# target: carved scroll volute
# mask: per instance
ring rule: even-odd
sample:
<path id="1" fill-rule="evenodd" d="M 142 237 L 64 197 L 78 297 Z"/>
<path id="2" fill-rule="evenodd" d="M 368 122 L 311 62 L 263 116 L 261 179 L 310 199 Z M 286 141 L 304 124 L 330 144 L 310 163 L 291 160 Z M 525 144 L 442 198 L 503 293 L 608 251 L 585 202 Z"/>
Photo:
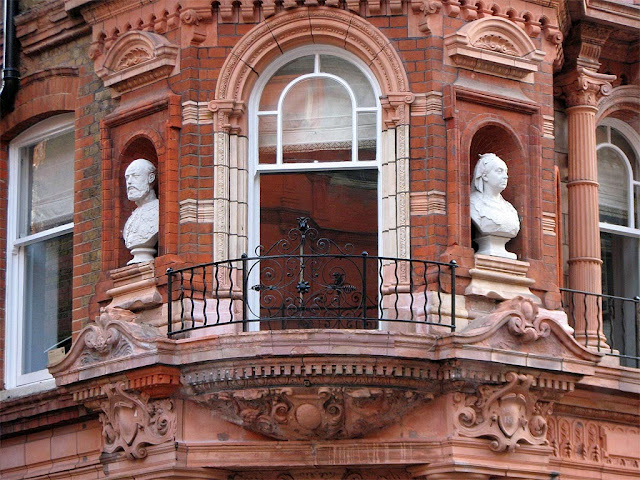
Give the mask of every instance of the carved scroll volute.
<path id="1" fill-rule="evenodd" d="M 440 1 L 432 0 L 411 0 L 412 11 L 421 16 L 418 22 L 418 30 L 428 35 L 432 33 L 434 28 L 434 22 L 441 20 L 441 16 L 438 15 L 442 8 L 442 4 Z"/>
<path id="2" fill-rule="evenodd" d="M 125 391 L 124 382 L 104 385 L 103 390 L 108 399 L 100 404 L 101 412 L 99 417 L 102 424 L 102 433 L 104 441 L 104 453 L 111 453 L 122 450 L 132 458 L 139 459 L 147 456 L 147 446 L 161 444 L 174 439 L 176 430 L 176 413 L 171 399 L 150 400 L 146 396 Z"/>
<path id="3" fill-rule="evenodd" d="M 389 93 L 389 94 L 381 99 L 381 103 L 383 114 L 383 124 L 385 128 L 396 128 L 397 126 L 409 124 L 410 118 L 410 105 L 415 101 L 415 95 L 410 92 Z"/>
<path id="4" fill-rule="evenodd" d="M 509 371 L 506 375 L 507 384 L 502 386 L 479 386 L 476 395 L 460 393 L 454 394 L 455 410 L 454 422 L 460 435 L 475 438 L 485 437 L 491 439 L 490 448 L 494 451 L 513 451 L 520 442 L 535 445 L 547 445 L 547 417 L 551 412 L 552 402 L 541 399 L 530 389 L 535 379 L 531 376 Z"/>

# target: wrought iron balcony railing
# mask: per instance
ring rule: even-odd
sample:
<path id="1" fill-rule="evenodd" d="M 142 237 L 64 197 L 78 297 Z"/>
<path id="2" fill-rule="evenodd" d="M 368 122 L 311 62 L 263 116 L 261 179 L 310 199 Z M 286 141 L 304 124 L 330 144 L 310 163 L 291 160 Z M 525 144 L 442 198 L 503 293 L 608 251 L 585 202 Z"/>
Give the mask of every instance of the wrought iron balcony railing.
<path id="1" fill-rule="evenodd" d="M 306 218 L 300 218 L 298 227 L 266 251 L 260 246 L 255 255 L 168 271 L 168 334 L 173 335 L 207 327 L 241 324 L 243 330 L 276 330 L 294 328 L 339 328 L 372 329 L 385 328 L 385 322 L 416 323 L 443 327 L 451 331 L 455 330 L 455 294 L 444 291 L 455 292 L 455 262 L 448 263 L 411 259 L 404 259 L 351 253 L 352 246 L 340 247 L 329 239 L 321 238 Z"/>
<path id="2" fill-rule="evenodd" d="M 588 338 L 587 325 L 593 325 L 593 320 L 597 321 L 598 331 L 603 332 L 606 338 L 606 344 L 598 335 L 596 341 L 598 351 L 620 357 L 621 365 L 640 368 L 640 297 L 629 298 L 569 289 L 561 289 L 563 297 L 563 306 L 569 317 L 570 325 L 584 325 L 584 331 L 575 331 L 574 335 L 578 339 L 584 339 L 585 345 Z"/>

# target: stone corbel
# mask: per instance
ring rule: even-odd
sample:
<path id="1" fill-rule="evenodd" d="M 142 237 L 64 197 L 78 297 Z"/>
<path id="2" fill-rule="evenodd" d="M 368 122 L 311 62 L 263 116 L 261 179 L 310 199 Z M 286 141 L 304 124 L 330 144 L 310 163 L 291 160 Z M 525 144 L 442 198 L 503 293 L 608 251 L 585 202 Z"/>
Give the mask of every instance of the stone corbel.
<path id="1" fill-rule="evenodd" d="M 577 67 L 576 69 L 560 77 L 554 90 L 555 94 L 564 98 L 568 106 L 589 106 L 596 107 L 598 102 L 602 97 L 610 95 L 613 88 L 611 82 L 615 80 L 615 75 L 597 73 L 582 67 Z"/>
<path id="2" fill-rule="evenodd" d="M 410 105 L 415 101 L 415 95 L 410 92 L 393 92 L 380 99 L 383 113 L 383 124 L 385 128 L 396 128 L 397 126 L 410 124 Z"/>
<path id="3" fill-rule="evenodd" d="M 508 384 L 496 386 L 485 385 L 478 387 L 475 395 L 458 392 L 454 394 L 455 411 L 454 423 L 458 432 L 461 436 L 477 438 L 483 437 L 491 439 L 490 449 L 497 452 L 513 451 L 519 443 L 534 445 L 547 445 L 547 418 L 551 412 L 553 402 L 545 398 L 539 393 L 531 390 L 535 380 L 532 375 L 519 374 L 515 372 L 509 372 L 504 376 Z"/>
<path id="4" fill-rule="evenodd" d="M 149 400 L 147 396 L 125 391 L 125 385 L 123 381 L 118 383 L 103 385 L 102 390 L 108 399 L 100 404 L 101 411 L 99 418 L 102 425 L 102 433 L 104 441 L 103 452 L 108 453 L 123 451 L 132 458 L 137 459 L 145 458 L 148 453 L 146 447 L 150 445 L 156 445 L 174 440 L 176 429 L 176 413 L 171 399 Z"/>
<path id="5" fill-rule="evenodd" d="M 246 109 L 245 103 L 237 102 L 233 100 L 211 100 L 208 105 L 208 110 L 213 113 L 214 131 L 219 132 L 225 132 L 231 134 L 237 134 L 241 132 L 242 128 L 241 122 L 242 122 Z"/>
<path id="6" fill-rule="evenodd" d="M 444 13 L 448 16 L 454 18 L 458 17 L 460 14 L 461 5 L 459 0 L 442 0 L 443 5 L 444 9 Z"/>
<path id="7" fill-rule="evenodd" d="M 422 15 L 418 23 L 418 30 L 426 34 L 432 33 L 434 27 L 433 22 L 440 16 L 435 15 L 441 11 L 442 7 L 441 1 L 435 0 L 411 0 L 411 7 L 414 13 Z"/>
<path id="8" fill-rule="evenodd" d="M 213 20 L 212 8 L 210 2 L 203 0 L 187 0 L 182 2 L 182 10 L 180 14 L 181 23 L 186 34 L 186 38 L 182 37 L 191 45 L 198 46 L 206 40 L 208 26 Z M 222 4 L 220 8 L 222 12 Z"/>

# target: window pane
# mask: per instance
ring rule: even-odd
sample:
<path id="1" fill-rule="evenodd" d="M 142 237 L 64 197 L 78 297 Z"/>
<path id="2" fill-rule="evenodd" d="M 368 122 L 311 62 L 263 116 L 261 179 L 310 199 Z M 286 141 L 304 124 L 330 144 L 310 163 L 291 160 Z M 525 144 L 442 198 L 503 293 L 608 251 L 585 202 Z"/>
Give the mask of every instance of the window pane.
<path id="1" fill-rule="evenodd" d="M 356 97 L 357 107 L 374 107 L 376 103 L 374 92 L 368 80 L 361 70 L 347 60 L 338 57 L 330 56 L 321 56 L 320 61 L 320 70 L 324 73 L 330 73 L 342 78 L 348 83 L 353 90 Z"/>
<path id="2" fill-rule="evenodd" d="M 600 221 L 608 223 L 627 226 L 628 222 L 628 214 L 629 184 L 625 160 L 612 148 L 605 147 L 598 150 L 598 173 L 599 191 Z"/>
<path id="3" fill-rule="evenodd" d="M 71 322 L 72 256 L 72 234 L 67 234 L 58 237 L 28 245 L 25 250 L 24 316 L 23 349 L 23 374 L 45 369 L 47 364 L 47 350 L 61 346 L 70 347 Z"/>
<path id="4" fill-rule="evenodd" d="M 633 171 L 635 180 L 639 179 L 640 172 L 637 171 L 637 159 L 636 154 L 630 143 L 627 140 L 617 129 L 611 128 L 611 143 L 620 148 L 624 153 L 629 161 Z"/>
<path id="5" fill-rule="evenodd" d="M 259 128 L 259 163 L 264 164 L 276 164 L 276 149 L 277 117 L 274 115 L 258 116 Z"/>
<path id="6" fill-rule="evenodd" d="M 608 137 L 607 132 L 608 134 L 608 127 L 606 126 L 598 126 L 596 130 L 596 140 L 597 144 L 605 143 L 609 143 Z"/>
<path id="7" fill-rule="evenodd" d="M 314 69 L 314 56 L 305 56 L 292 61 L 280 68 L 269 81 L 265 87 L 261 96 L 259 110 L 264 111 L 276 110 L 279 98 L 282 92 L 287 85 L 296 78 L 305 74 L 313 73 Z"/>
<path id="8" fill-rule="evenodd" d="M 295 85 L 288 93 L 283 104 L 283 162 L 330 162 L 351 160 L 352 140 L 352 108 L 350 96 L 344 87 L 336 81 L 325 78 L 310 78 Z"/>
<path id="9" fill-rule="evenodd" d="M 73 172 L 74 150 L 74 132 L 68 133 L 44 140 L 24 149 L 22 160 L 22 178 L 23 204 L 21 236 L 32 234 L 67 223 L 71 222 L 73 218 Z"/>
<path id="10" fill-rule="evenodd" d="M 372 160 L 376 160 L 376 155 L 377 121 L 376 123 L 377 113 L 358 113 L 358 161 Z"/>

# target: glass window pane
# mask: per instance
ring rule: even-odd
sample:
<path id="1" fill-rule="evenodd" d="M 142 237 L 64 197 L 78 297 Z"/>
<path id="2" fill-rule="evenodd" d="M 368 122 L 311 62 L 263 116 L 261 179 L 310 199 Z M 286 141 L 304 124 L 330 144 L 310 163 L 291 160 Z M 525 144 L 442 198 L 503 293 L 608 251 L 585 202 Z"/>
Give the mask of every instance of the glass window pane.
<path id="1" fill-rule="evenodd" d="M 596 130 L 596 140 L 597 144 L 605 143 L 609 143 L 608 136 L 608 127 L 606 126 L 598 126 Z"/>
<path id="2" fill-rule="evenodd" d="M 72 253 L 72 234 L 67 234 L 58 237 L 28 245 L 25 250 L 24 317 L 22 375 L 46 368 L 48 350 L 62 346 L 69 347 L 71 343 Z"/>
<path id="3" fill-rule="evenodd" d="M 628 219 L 629 183 L 625 160 L 621 158 L 617 151 L 611 148 L 605 147 L 598 150 L 598 173 L 599 191 L 600 221 L 613 224 L 622 225 L 628 225 Z"/>
<path id="4" fill-rule="evenodd" d="M 22 159 L 22 190 L 25 194 L 23 206 L 21 236 L 32 234 L 73 221 L 73 189 L 74 133 L 69 132 L 62 135 L 41 141 L 25 149 Z"/>
<path id="5" fill-rule="evenodd" d="M 376 160 L 377 117 L 377 113 L 366 113 L 358 113 L 358 161 L 372 160 Z"/>
<path id="6" fill-rule="evenodd" d="M 304 56 L 296 59 L 288 63 L 279 69 L 268 82 L 263 91 L 260 101 L 259 111 L 267 111 L 276 110 L 279 98 L 285 87 L 292 81 L 298 77 L 305 74 L 313 73 L 314 69 L 314 56 Z"/>
<path id="7" fill-rule="evenodd" d="M 282 120 L 283 136 L 283 159 L 284 163 L 351 161 L 352 141 L 352 108 L 350 96 L 344 87 L 335 80 L 324 78 L 311 78 L 302 81 L 294 86 L 288 93 L 283 104 Z"/>
<path id="8" fill-rule="evenodd" d="M 367 78 L 360 69 L 348 61 L 339 57 L 322 55 L 320 58 L 320 72 L 333 74 L 345 80 L 353 90 L 356 97 L 357 107 L 374 107 L 376 103 L 375 95 L 370 83 Z"/>
<path id="9" fill-rule="evenodd" d="M 637 171 L 637 157 L 635 152 L 631 145 L 623 135 L 616 129 L 612 128 L 611 131 L 611 143 L 613 144 L 622 150 L 626 156 L 631 166 L 634 173 L 634 177 L 636 180 L 639 178 L 640 172 Z"/>
<path id="10" fill-rule="evenodd" d="M 276 115 L 258 116 L 259 128 L 259 164 L 276 164 L 276 159 L 277 119 Z"/>

